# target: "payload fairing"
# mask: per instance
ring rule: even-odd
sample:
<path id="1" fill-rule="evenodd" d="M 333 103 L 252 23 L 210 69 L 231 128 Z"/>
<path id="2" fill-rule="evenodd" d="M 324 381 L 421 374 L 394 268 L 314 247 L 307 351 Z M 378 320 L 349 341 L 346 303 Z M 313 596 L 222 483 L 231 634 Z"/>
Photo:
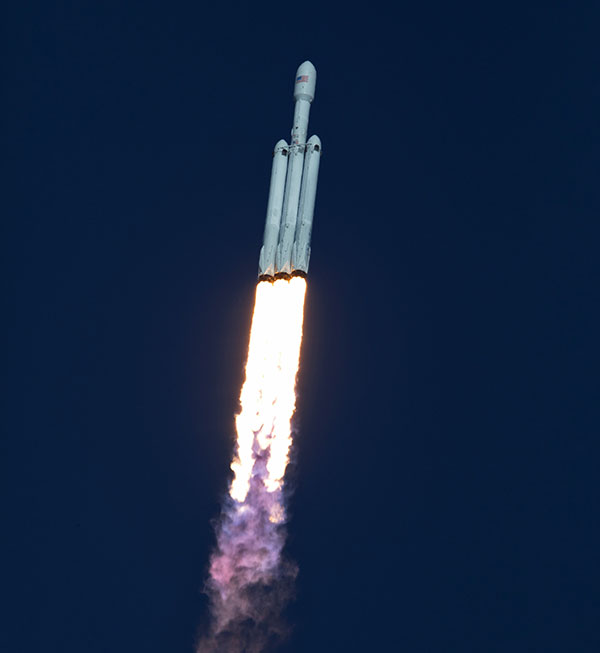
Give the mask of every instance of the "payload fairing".
<path id="1" fill-rule="evenodd" d="M 305 276 L 308 270 L 310 254 L 310 243 L 322 142 L 314 135 L 307 141 L 308 122 L 311 102 L 314 98 L 316 82 L 316 69 L 309 60 L 300 65 L 296 73 L 294 95 L 295 103 L 294 118 L 290 146 L 282 139 L 276 144 L 274 152 L 264 237 L 259 260 L 259 280 L 296 275 Z"/>

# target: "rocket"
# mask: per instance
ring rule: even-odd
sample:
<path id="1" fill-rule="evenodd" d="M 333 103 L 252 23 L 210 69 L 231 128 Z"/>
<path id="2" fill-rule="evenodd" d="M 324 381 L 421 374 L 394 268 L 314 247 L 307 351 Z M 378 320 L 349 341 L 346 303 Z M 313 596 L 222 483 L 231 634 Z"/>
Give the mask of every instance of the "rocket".
<path id="1" fill-rule="evenodd" d="M 265 228 L 259 260 L 259 280 L 296 276 L 306 276 L 310 257 L 310 244 L 322 141 L 314 135 L 307 142 L 308 124 L 311 103 L 314 98 L 316 82 L 316 69 L 310 61 L 306 61 L 299 66 L 295 76 L 294 93 L 295 107 L 290 146 L 285 140 L 278 141 L 274 150 Z"/>

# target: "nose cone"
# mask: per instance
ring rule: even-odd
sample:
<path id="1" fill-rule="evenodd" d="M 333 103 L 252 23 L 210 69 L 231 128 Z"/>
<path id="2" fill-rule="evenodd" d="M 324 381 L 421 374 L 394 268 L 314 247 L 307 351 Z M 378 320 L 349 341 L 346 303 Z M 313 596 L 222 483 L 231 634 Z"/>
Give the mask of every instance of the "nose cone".
<path id="1" fill-rule="evenodd" d="M 310 137 L 311 138 L 307 141 L 307 145 L 310 151 L 315 150 L 318 152 L 322 151 L 321 150 L 321 142 L 318 136 L 314 135 Z"/>
<path id="2" fill-rule="evenodd" d="M 276 144 L 273 152 L 273 156 L 277 155 L 277 154 L 281 153 L 285 156 L 287 156 L 287 153 L 289 149 L 288 143 L 285 140 L 281 139 Z"/>
<path id="3" fill-rule="evenodd" d="M 316 70 L 313 64 L 309 61 L 304 61 L 298 68 L 296 73 L 295 82 L 294 98 L 297 100 L 302 99 L 312 102 L 315 94 L 316 78 Z"/>
<path id="4" fill-rule="evenodd" d="M 305 75 L 312 75 L 316 76 L 316 70 L 314 66 L 311 62 L 307 60 L 298 67 L 296 75 L 298 76 Z"/>

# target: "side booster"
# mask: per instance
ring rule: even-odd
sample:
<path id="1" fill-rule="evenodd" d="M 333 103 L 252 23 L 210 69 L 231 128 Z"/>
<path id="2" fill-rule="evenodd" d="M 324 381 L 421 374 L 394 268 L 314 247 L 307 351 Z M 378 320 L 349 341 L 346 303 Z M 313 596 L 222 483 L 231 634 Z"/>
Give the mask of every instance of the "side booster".
<path id="1" fill-rule="evenodd" d="M 307 275 L 310 256 L 310 243 L 322 142 L 314 135 L 306 142 L 310 107 L 314 97 L 316 82 L 316 70 L 309 60 L 300 65 L 296 73 L 294 97 L 295 101 L 294 119 L 290 146 L 282 139 L 276 144 L 274 152 L 264 237 L 259 260 L 259 280 L 295 275 Z"/>

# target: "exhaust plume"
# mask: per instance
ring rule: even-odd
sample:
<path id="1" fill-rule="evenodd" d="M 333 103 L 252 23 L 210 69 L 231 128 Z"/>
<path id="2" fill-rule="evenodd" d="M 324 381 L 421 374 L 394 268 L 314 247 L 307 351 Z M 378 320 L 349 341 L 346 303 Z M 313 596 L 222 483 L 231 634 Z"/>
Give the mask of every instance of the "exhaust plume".
<path id="1" fill-rule="evenodd" d="M 210 602 L 212 622 L 209 633 L 198 644 L 198 653 L 261 653 L 284 637 L 287 629 L 280 615 L 292 593 L 297 567 L 283 556 L 286 514 L 284 498 L 284 480 L 291 444 L 291 421 L 295 408 L 295 382 L 299 364 L 306 282 L 302 277 L 258 283 L 251 329 L 245 379 L 240 396 L 241 409 L 235 420 L 237 438 L 235 456 L 231 466 L 233 477 L 216 528 L 216 546 L 211 557 L 206 589 Z"/>

